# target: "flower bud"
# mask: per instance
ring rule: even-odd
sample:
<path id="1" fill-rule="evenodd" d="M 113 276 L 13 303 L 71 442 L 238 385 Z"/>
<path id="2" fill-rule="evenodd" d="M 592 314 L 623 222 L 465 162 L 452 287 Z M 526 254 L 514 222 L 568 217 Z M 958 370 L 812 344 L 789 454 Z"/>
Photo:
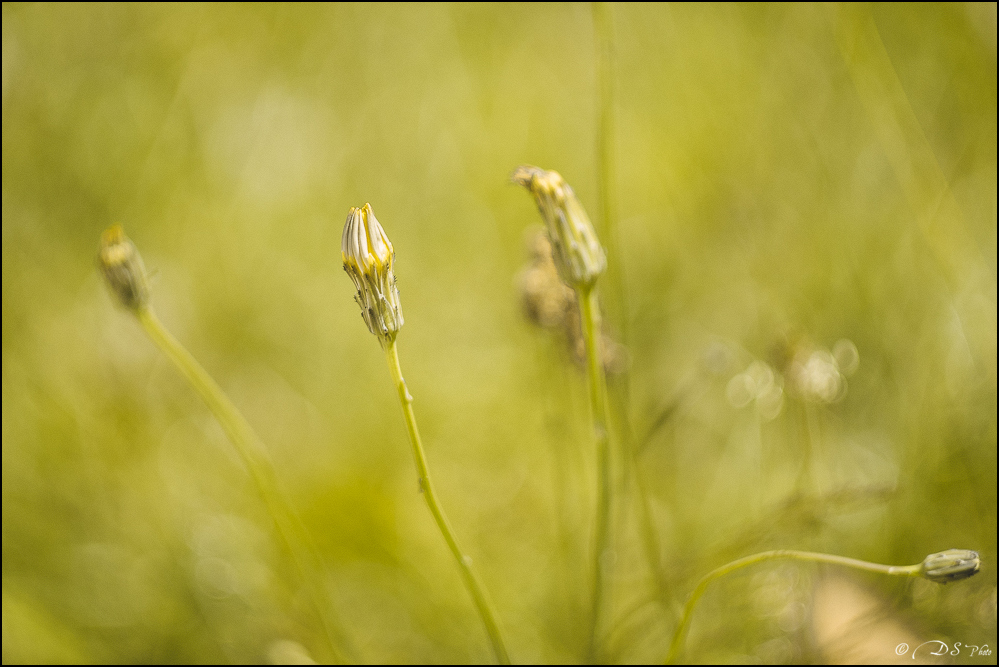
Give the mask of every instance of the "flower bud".
<path id="1" fill-rule="evenodd" d="M 134 244 L 125 234 L 120 225 L 115 225 L 102 232 L 98 257 L 98 262 L 108 286 L 125 308 L 134 311 L 138 311 L 146 306 L 149 294 L 147 273 L 141 258 Z"/>
<path id="2" fill-rule="evenodd" d="M 546 223 L 554 261 L 559 274 L 564 282 L 574 288 L 591 287 L 606 267 L 606 257 L 586 212 L 576 197 L 572 189 L 557 171 L 548 171 L 532 166 L 521 166 L 512 175 L 512 181 L 525 187 L 533 194 L 542 217 Z"/>
<path id="3" fill-rule="evenodd" d="M 929 555 L 924 560 L 921 567 L 921 575 L 925 578 L 938 583 L 944 583 L 968 578 L 976 574 L 980 568 L 980 561 L 979 554 L 974 551 L 959 549 L 951 549 L 942 552 Z"/>
<path id="4" fill-rule="evenodd" d="M 383 346 L 393 341 L 404 322 L 393 268 L 394 260 L 393 246 L 375 217 L 369 203 L 362 208 L 351 207 L 342 235 L 342 256 L 344 269 L 353 281 L 357 291 L 355 300 L 361 308 L 363 318 L 370 331 L 377 336 Z"/>

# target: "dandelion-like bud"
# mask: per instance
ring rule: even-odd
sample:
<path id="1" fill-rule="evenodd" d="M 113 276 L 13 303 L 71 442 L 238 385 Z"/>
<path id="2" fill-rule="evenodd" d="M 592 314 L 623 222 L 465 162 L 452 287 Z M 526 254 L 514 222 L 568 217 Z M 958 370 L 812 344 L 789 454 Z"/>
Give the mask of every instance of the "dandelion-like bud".
<path id="1" fill-rule="evenodd" d="M 512 175 L 512 181 L 527 188 L 534 196 L 542 217 L 546 223 L 554 261 L 559 274 L 564 282 L 573 288 L 584 288 L 592 286 L 598 277 L 606 268 L 606 258 L 592 225 L 583 207 L 579 202 L 572 189 L 557 171 L 548 171 L 532 166 L 521 166 Z"/>
<path id="2" fill-rule="evenodd" d="M 342 256 L 344 269 L 353 281 L 357 291 L 355 300 L 361 308 L 363 318 L 370 331 L 377 336 L 383 346 L 393 341 L 404 322 L 394 271 L 394 252 L 392 244 L 375 217 L 369 203 L 362 208 L 351 207 L 342 235 Z"/>
<path id="3" fill-rule="evenodd" d="M 108 286 L 125 308 L 134 311 L 138 311 L 147 305 L 149 293 L 148 278 L 144 264 L 134 244 L 125 234 L 120 225 L 115 225 L 102 232 L 98 257 L 98 262 Z"/>
<path id="4" fill-rule="evenodd" d="M 942 552 L 929 555 L 924 560 L 921 567 L 921 574 L 925 578 L 938 583 L 945 583 L 968 578 L 976 574 L 980 568 L 980 561 L 979 554 L 975 551 L 959 549 L 951 549 Z"/>

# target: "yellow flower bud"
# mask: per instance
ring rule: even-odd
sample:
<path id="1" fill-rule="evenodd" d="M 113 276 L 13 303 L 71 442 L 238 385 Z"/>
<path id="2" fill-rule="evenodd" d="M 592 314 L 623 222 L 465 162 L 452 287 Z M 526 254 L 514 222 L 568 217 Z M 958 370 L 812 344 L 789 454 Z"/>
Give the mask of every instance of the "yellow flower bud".
<path id="1" fill-rule="evenodd" d="M 564 282 L 574 288 L 591 287 L 606 267 L 606 258 L 592 225 L 583 207 L 579 202 L 572 189 L 557 171 L 548 171 L 532 166 L 521 166 L 512 175 L 513 182 L 526 187 L 534 196 L 542 217 L 546 224 L 554 261 L 559 274 Z"/>
<path id="2" fill-rule="evenodd" d="M 108 286 L 125 308 L 136 312 L 147 305 L 149 293 L 147 273 L 141 258 L 134 244 L 125 234 L 120 225 L 115 225 L 102 232 L 98 257 L 98 262 Z"/>
<path id="3" fill-rule="evenodd" d="M 355 300 L 361 308 L 363 318 L 370 331 L 377 336 L 383 346 L 394 340 L 404 321 L 394 271 L 394 252 L 392 244 L 375 217 L 369 203 L 362 208 L 351 207 L 342 235 L 342 257 L 344 269 L 351 278 L 357 290 Z"/>

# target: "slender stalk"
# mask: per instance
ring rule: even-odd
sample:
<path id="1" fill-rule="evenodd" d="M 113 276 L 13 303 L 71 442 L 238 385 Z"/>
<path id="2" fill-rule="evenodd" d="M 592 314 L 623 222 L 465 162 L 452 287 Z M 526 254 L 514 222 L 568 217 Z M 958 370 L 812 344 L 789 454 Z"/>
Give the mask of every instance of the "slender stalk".
<path id="1" fill-rule="evenodd" d="M 496 616 L 483 585 L 472 567 L 472 559 L 463 553 L 458 543 L 453 530 L 439 502 L 431 480 L 425 455 L 412 406 L 413 397 L 408 390 L 400 366 L 395 339 L 390 339 L 385 347 L 387 361 L 398 392 L 413 450 L 414 461 L 419 475 L 419 485 L 429 509 L 457 563 L 464 582 L 482 619 L 498 662 L 502 664 L 511 664 L 497 621 Z"/>
<path id="2" fill-rule="evenodd" d="M 680 621 L 675 631 L 665 663 L 669 664 L 676 658 L 691 620 L 693 610 L 709 583 L 736 570 L 768 560 L 777 559 L 788 559 L 809 562 L 830 564 L 882 574 L 898 576 L 920 576 L 922 564 L 907 566 L 892 566 L 872 563 L 851 558 L 820 553 L 790 550 L 773 550 L 744 557 L 717 568 L 701 578 L 686 602 Z"/>
<path id="3" fill-rule="evenodd" d="M 610 597 L 608 587 L 604 579 L 604 569 L 610 556 L 609 548 L 612 487 L 612 465 L 609 438 L 607 392 L 600 347 L 601 322 L 596 290 L 592 287 L 577 289 L 586 346 L 589 391 L 598 467 L 598 491 L 594 548 L 591 621 L 587 657 L 590 662 L 598 660 L 599 643 L 598 638 L 601 628 L 602 612 L 606 597 Z"/>
<path id="4" fill-rule="evenodd" d="M 334 659 L 339 662 L 346 661 L 337 647 L 346 645 L 345 638 L 337 631 L 328 615 L 331 608 L 322 587 L 320 572 L 315 551 L 297 517 L 279 491 L 275 474 L 262 443 L 247 421 L 215 381 L 178 340 L 168 331 L 149 306 L 142 306 L 134 312 L 149 337 L 174 364 L 204 401 L 220 423 L 248 471 L 275 525 L 277 532 L 291 556 L 307 590 L 312 605 L 322 625 Z"/>
<path id="5" fill-rule="evenodd" d="M 219 421 L 254 481 L 269 504 L 274 491 L 271 473 L 263 459 L 261 444 L 250 426 L 214 380 L 173 335 L 169 332 L 151 309 L 147 307 L 137 311 L 137 317 L 148 335 L 182 373 Z"/>
<path id="6" fill-rule="evenodd" d="M 664 571 L 660 554 L 660 546 L 654 522 L 643 475 L 637 464 L 637 460 L 633 460 L 633 472 L 636 482 L 637 500 L 643 541 L 650 570 L 657 585 L 659 596 L 659 603 L 664 605 L 668 603 L 668 597 L 669 585 Z"/>
<path id="7" fill-rule="evenodd" d="M 618 240 L 619 229 L 615 215 L 616 205 L 615 195 L 616 167 L 614 156 L 615 134 L 615 88 L 614 83 L 615 53 L 613 6 L 607 2 L 593 2 L 591 6 L 594 28 L 598 84 L 597 129 L 598 177 L 602 230 L 610 265 L 619 268 L 608 273 L 606 279 L 616 301 L 618 316 L 615 323 L 622 342 L 627 345 L 629 341 L 628 304 Z M 650 514 L 647 493 L 638 460 L 641 448 L 636 446 L 629 416 L 630 394 L 630 370 L 625 368 L 615 383 L 614 396 L 619 421 L 617 433 L 621 440 L 617 449 L 625 454 L 620 460 L 622 466 L 619 511 L 626 512 L 629 505 L 626 499 L 630 490 L 625 485 L 634 475 L 639 515 L 639 526 L 645 546 L 647 560 L 661 594 L 662 600 L 666 600 L 666 581 L 658 553 L 658 537 Z M 593 637 L 599 631 L 595 621 Z M 609 486 L 606 491 L 609 506 Z M 605 476 L 610 479 L 609 470 Z"/>
<path id="8" fill-rule="evenodd" d="M 614 66 L 615 55 L 613 33 L 613 8 L 610 2 L 593 2 L 592 9 L 596 46 L 598 98 L 597 111 L 597 128 L 598 182 L 600 201 L 601 236 L 605 245 L 610 266 L 618 268 L 609 272 L 606 279 L 616 302 L 618 316 L 615 322 L 624 343 L 629 341 L 629 323 L 627 315 L 627 297 L 624 287 L 623 263 L 620 255 L 618 239 L 619 230 L 614 213 L 616 209 L 615 187 L 617 171 L 614 156 L 615 135 Z"/>
<path id="9" fill-rule="evenodd" d="M 610 265 L 618 268 L 608 273 L 606 279 L 617 303 L 618 313 L 615 323 L 623 345 L 629 343 L 629 325 L 627 296 L 624 287 L 623 265 L 619 250 L 615 195 L 616 165 L 614 158 L 615 130 L 614 64 L 615 58 L 613 8 L 609 2 L 593 2 L 591 6 L 595 34 L 598 88 L 597 148 L 598 160 L 598 177 L 602 230 Z M 619 421 L 617 433 L 620 440 L 618 450 L 624 454 L 620 460 L 622 468 L 619 473 L 621 480 L 619 512 L 626 512 L 630 509 L 628 480 L 635 479 L 634 491 L 639 512 L 639 529 L 642 535 L 649 567 L 660 590 L 662 600 L 666 599 L 666 586 L 658 551 L 658 537 L 650 515 L 648 499 L 638 460 L 640 449 L 635 446 L 629 415 L 631 370 L 625 368 L 615 383 L 614 396 Z"/>
<path id="10" fill-rule="evenodd" d="M 597 125 L 598 129 L 598 146 L 599 187 L 603 236 L 608 248 L 608 253 L 612 261 L 616 258 L 616 231 L 612 214 L 614 206 L 611 187 L 614 177 L 613 148 L 614 109 L 612 76 L 613 64 L 612 20 L 610 3 L 602 2 L 593 2 L 592 8 L 596 45 L 598 92 L 599 97 Z M 620 290 L 620 281 L 616 281 L 616 287 Z"/>

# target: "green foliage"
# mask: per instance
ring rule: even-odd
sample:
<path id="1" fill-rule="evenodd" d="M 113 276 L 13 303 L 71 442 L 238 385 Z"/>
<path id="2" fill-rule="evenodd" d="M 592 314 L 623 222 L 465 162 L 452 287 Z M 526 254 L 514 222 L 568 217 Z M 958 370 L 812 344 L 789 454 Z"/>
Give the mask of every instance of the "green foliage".
<path id="1" fill-rule="evenodd" d="M 701 576 L 729 560 L 765 549 L 814 549 L 883 563 L 910 564 L 951 547 L 981 551 L 982 573 L 948 586 L 858 576 L 890 616 L 921 638 L 996 647 L 996 5 L 893 5 L 837 9 L 806 5 L 612 6 L 615 220 L 601 220 L 598 150 L 599 93 L 593 15 L 588 5 L 29 5 L 3 4 L 3 433 L 3 662 L 250 662 L 330 659 L 300 582 L 242 465 L 205 406 L 106 291 L 94 261 L 101 230 L 121 222 L 153 274 L 150 298 L 162 320 L 219 382 L 266 443 L 281 485 L 322 552 L 326 586 L 359 660 L 372 663 L 490 661 L 490 648 L 451 558 L 418 493 L 404 425 L 381 351 L 360 319 L 338 250 L 348 208 L 371 202 L 393 243 L 406 324 L 398 339 L 440 501 L 493 597 L 514 661 L 579 662 L 586 645 L 596 468 L 584 374 L 557 338 L 525 322 L 514 279 L 526 259 L 523 229 L 538 222 L 535 205 L 507 179 L 517 164 L 535 164 L 562 172 L 592 217 L 609 256 L 600 287 L 609 334 L 626 347 L 630 368 L 609 378 L 618 467 L 606 650 L 615 662 L 662 660 L 681 604 Z M 815 640 L 824 568 L 765 564 L 712 585 L 695 615 L 684 656 L 693 661 L 827 661 L 837 656 Z M 834 403 L 814 400 L 800 370 L 840 340 L 853 341 L 861 360 Z M 741 386 L 763 387 L 766 372 L 781 390 L 781 405 L 740 398 Z M 787 621 L 792 603 L 810 611 Z"/>

